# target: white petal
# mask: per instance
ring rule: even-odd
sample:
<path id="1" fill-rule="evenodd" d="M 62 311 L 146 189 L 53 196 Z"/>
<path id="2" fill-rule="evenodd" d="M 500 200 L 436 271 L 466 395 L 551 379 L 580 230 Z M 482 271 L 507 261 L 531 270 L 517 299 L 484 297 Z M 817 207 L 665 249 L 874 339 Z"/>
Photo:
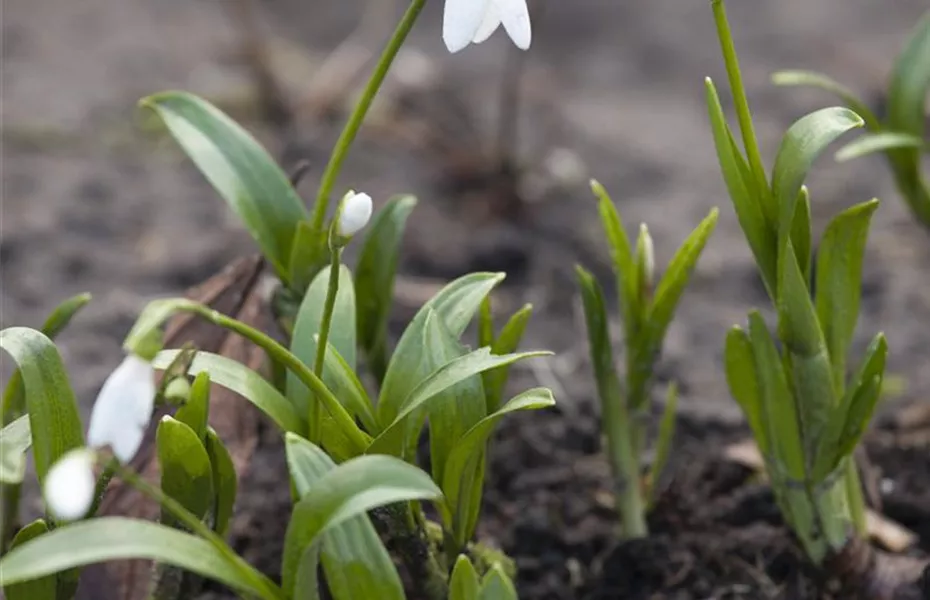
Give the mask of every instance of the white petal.
<path id="1" fill-rule="evenodd" d="M 339 217 L 337 228 L 339 235 L 346 237 L 350 237 L 354 235 L 363 228 L 368 222 L 372 214 L 372 198 L 367 194 L 350 191 L 346 196 L 342 204 L 342 211 Z"/>
<path id="2" fill-rule="evenodd" d="M 500 19 L 513 43 L 520 49 L 526 50 L 530 47 L 531 41 L 531 27 L 529 13 L 526 0 L 494 0 L 498 8 Z"/>
<path id="3" fill-rule="evenodd" d="M 501 24 L 501 15 L 498 0 L 491 0 L 487 7 L 481 24 L 475 33 L 472 42 L 477 44 L 485 41 L 496 31 Z"/>
<path id="4" fill-rule="evenodd" d="M 136 454 L 151 418 L 155 394 L 154 371 L 150 363 L 134 355 L 129 355 L 109 376 L 98 395 L 91 416 L 87 439 L 88 445 L 95 448 L 110 446 L 117 458 L 123 463 L 128 463 Z"/>
<path id="5" fill-rule="evenodd" d="M 79 519 L 86 515 L 93 501 L 96 483 L 93 468 L 95 459 L 93 453 L 84 447 L 70 452 L 61 457 L 49 470 L 44 481 L 44 494 L 49 512 L 59 519 L 69 521 Z"/>
<path id="6" fill-rule="evenodd" d="M 471 42 L 483 20 L 486 12 L 492 0 L 446 0 L 443 18 L 443 40 L 449 52 L 454 53 L 463 49 Z"/>

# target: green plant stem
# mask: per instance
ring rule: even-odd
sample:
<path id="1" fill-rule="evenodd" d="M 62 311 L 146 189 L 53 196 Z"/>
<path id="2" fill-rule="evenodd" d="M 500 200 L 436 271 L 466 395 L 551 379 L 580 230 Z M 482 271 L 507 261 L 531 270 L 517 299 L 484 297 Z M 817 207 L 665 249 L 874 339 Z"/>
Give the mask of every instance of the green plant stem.
<path id="1" fill-rule="evenodd" d="M 285 595 L 272 581 L 256 570 L 232 550 L 224 540 L 178 502 L 165 494 L 157 487 L 150 484 L 146 481 L 133 470 L 120 464 L 114 459 L 111 463 L 114 474 L 145 495 L 158 502 L 193 532 L 211 544 L 231 565 L 249 578 L 257 589 L 262 590 L 262 598 L 266 600 L 285 600 Z"/>
<path id="2" fill-rule="evenodd" d="M 334 245 L 331 249 L 331 260 L 329 278 L 326 298 L 320 326 L 315 358 L 314 373 L 318 378 L 322 379 L 325 357 L 339 285 L 339 278 L 341 249 Z M 317 399 L 313 398 L 310 407 L 311 413 L 309 423 L 310 441 L 320 446 L 322 438 L 322 415 L 320 403 Z"/>
<path id="3" fill-rule="evenodd" d="M 425 4 L 426 0 L 412 0 L 399 24 L 392 35 L 347 123 L 339 137 L 322 176 L 311 220 L 311 227 L 314 232 L 322 232 L 331 193 L 344 161 L 353 142 L 391 66 Z"/>
<path id="4" fill-rule="evenodd" d="M 608 444 L 609 458 L 615 474 L 615 493 L 616 507 L 621 520 L 621 538 L 626 539 L 645 538 L 648 534 L 648 528 L 645 518 L 645 505 L 640 486 L 640 463 L 636 440 L 638 436 L 635 430 L 635 424 L 629 412 L 629 405 L 624 399 L 618 382 L 614 378 L 608 389 L 602 391 L 602 424 Z"/>
<path id="5" fill-rule="evenodd" d="M 740 128 L 749 164 L 755 180 L 760 191 L 768 188 L 767 178 L 755 134 L 749 105 L 742 79 L 738 60 L 724 5 L 723 0 L 712 0 L 712 7 L 719 38 Z"/>

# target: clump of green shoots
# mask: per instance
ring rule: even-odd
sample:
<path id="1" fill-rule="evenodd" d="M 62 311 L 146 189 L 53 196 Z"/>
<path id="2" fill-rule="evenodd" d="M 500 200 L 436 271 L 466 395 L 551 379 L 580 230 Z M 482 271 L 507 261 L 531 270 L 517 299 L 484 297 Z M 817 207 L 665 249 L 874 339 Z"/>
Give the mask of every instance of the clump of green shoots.
<path id="1" fill-rule="evenodd" d="M 926 227 L 930 228 L 930 183 L 921 171 L 922 156 L 930 153 L 930 143 L 926 138 L 926 99 L 930 86 L 930 10 L 918 22 L 903 50 L 896 59 L 887 92 L 885 117 L 881 119 L 851 90 L 827 76 L 816 72 L 798 70 L 782 71 L 773 75 L 773 81 L 780 85 L 802 85 L 818 87 L 837 95 L 847 106 L 861 116 L 869 132 L 843 147 L 836 154 L 837 160 L 844 161 L 879 152 L 883 153 L 891 170 L 899 192 L 916 218 Z"/>
<path id="2" fill-rule="evenodd" d="M 631 247 L 621 219 L 605 189 L 598 182 L 592 182 L 592 189 L 598 198 L 600 215 L 610 247 L 615 272 L 624 335 L 626 367 L 622 385 L 614 363 L 604 296 L 596 278 L 580 266 L 576 268 L 583 301 L 593 367 L 602 408 L 602 423 L 608 446 L 608 454 L 616 479 L 616 502 L 623 538 L 638 538 L 647 536 L 646 512 L 668 457 L 674 430 L 677 393 L 675 385 L 670 385 L 656 445 L 655 457 L 647 486 L 641 483 L 641 477 L 654 371 L 666 332 L 695 265 L 716 224 L 718 211 L 714 208 L 682 245 L 672 260 L 663 278 L 656 285 L 652 239 L 645 224 L 641 226 L 635 249 Z"/>
<path id="3" fill-rule="evenodd" d="M 812 241 L 809 196 L 803 181 L 817 156 L 841 134 L 863 125 L 863 119 L 844 106 L 821 109 L 798 120 L 785 132 L 770 176 L 764 169 L 722 0 L 711 0 L 743 143 L 741 150 L 726 121 L 714 84 L 706 79 L 706 96 L 718 159 L 731 200 L 778 317 L 776 340 L 758 311 L 750 312 L 748 329 L 734 327 L 726 338 L 725 361 L 729 388 L 745 414 L 763 457 L 779 507 L 812 561 L 818 564 L 865 531 L 864 506 L 858 472 L 852 456 L 879 400 L 887 350 L 885 338 L 879 333 L 869 346 L 856 374 L 847 377 L 847 358 L 859 313 L 862 263 L 870 220 L 879 202 L 873 199 L 842 211 L 828 224 L 817 251 L 816 280 L 812 282 Z"/>

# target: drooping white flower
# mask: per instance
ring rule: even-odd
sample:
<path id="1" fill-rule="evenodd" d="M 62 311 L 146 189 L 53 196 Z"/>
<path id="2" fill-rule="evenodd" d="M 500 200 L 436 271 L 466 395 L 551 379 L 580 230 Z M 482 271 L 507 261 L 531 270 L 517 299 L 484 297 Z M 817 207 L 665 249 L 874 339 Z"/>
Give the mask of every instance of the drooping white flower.
<path id="1" fill-rule="evenodd" d="M 96 481 L 93 468 L 95 460 L 93 451 L 86 448 L 80 448 L 65 454 L 50 468 L 45 477 L 43 492 L 49 512 L 58 519 L 69 521 L 80 519 L 86 515 L 94 499 Z"/>
<path id="2" fill-rule="evenodd" d="M 513 42 L 519 48 L 525 50 L 529 48 L 532 36 L 529 13 L 526 0 L 446 0 L 443 21 L 443 39 L 449 51 L 455 53 L 463 49 L 471 43 L 480 43 L 486 40 L 502 25 Z"/>
<path id="3" fill-rule="evenodd" d="M 341 213 L 338 219 L 337 231 L 340 236 L 347 237 L 351 237 L 366 226 L 372 214 L 373 206 L 371 197 L 367 194 L 350 191 L 346 195 L 342 203 Z"/>
<path id="4" fill-rule="evenodd" d="M 123 361 L 108 377 L 99 393 L 92 412 L 87 437 L 87 445 L 93 448 L 103 448 L 109 446 L 118 460 L 125 464 L 132 460 L 139 448 L 152 415 L 155 395 L 154 370 L 151 363 L 131 353 Z"/>

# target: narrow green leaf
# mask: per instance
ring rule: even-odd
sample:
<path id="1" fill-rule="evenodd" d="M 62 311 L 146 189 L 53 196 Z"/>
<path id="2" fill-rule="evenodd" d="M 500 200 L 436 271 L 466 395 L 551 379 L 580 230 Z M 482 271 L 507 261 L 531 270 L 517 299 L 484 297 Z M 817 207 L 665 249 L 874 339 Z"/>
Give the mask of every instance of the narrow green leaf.
<path id="1" fill-rule="evenodd" d="M 861 136 L 841 148 L 835 155 L 835 159 L 840 163 L 874 153 L 900 149 L 912 149 L 919 150 L 925 147 L 926 143 L 919 137 L 904 133 L 892 132 L 879 132 Z"/>
<path id="2" fill-rule="evenodd" d="M 468 524 L 457 517 L 469 515 L 478 507 L 468 506 L 473 486 L 483 483 L 476 480 L 475 466 L 482 457 L 489 439 L 500 420 L 512 413 L 523 410 L 535 410 L 553 406 L 555 401 L 550 390 L 543 388 L 534 388 L 520 394 L 510 400 L 496 412 L 485 417 L 469 429 L 454 446 L 449 454 L 443 470 L 442 487 L 447 502 L 443 512 L 447 527 L 455 531 L 457 541 L 462 545 L 472 537 L 473 531 L 465 530 Z"/>
<path id="3" fill-rule="evenodd" d="M 212 382 L 222 386 L 240 395 L 254 405 L 269 417 L 284 431 L 302 432 L 305 428 L 305 423 L 284 396 L 259 374 L 233 359 L 210 353 L 198 351 L 188 369 L 190 375 L 195 376 L 203 372 L 209 373 Z M 152 362 L 156 369 L 168 368 L 181 350 L 167 350 L 159 353 Z"/>
<path id="4" fill-rule="evenodd" d="M 800 70 L 785 70 L 773 73 L 772 80 L 776 85 L 789 86 L 807 86 L 816 87 L 831 93 L 840 98 L 846 106 L 863 118 L 868 128 L 874 131 L 881 127 L 878 119 L 871 110 L 853 91 L 826 75 L 812 71 Z"/>
<path id="5" fill-rule="evenodd" d="M 291 339 L 291 352 L 310 368 L 314 367 L 321 322 L 328 290 L 330 267 L 326 267 L 316 275 L 306 292 L 301 303 Z M 329 341 L 349 366 L 354 370 L 356 362 L 356 321 L 355 294 L 351 274 L 346 266 L 340 265 L 339 282 L 329 336 Z M 287 397 L 300 415 L 309 415 L 312 394 L 293 371 L 287 373 Z M 324 368 L 322 379 L 329 389 L 333 389 L 331 379 Z"/>
<path id="6" fill-rule="evenodd" d="M 139 104 L 154 110 L 164 122 L 175 139 L 234 212 L 238 215 L 282 280 L 288 281 L 289 275 L 288 265 L 297 224 L 307 217 L 303 204 L 284 173 L 267 152 L 251 135 L 221 111 L 203 99 L 185 92 L 168 91 L 144 98 Z"/>
<path id="7" fill-rule="evenodd" d="M 27 410 L 29 418 L 36 472 L 39 481 L 42 485 L 48 470 L 65 452 L 83 445 L 84 441 L 80 419 L 75 398 L 57 348 L 51 340 L 39 331 L 22 327 L 12 327 L 0 331 L 0 346 L 16 361 L 23 378 Z"/>
<path id="8" fill-rule="evenodd" d="M 654 301 L 650 309 L 647 320 L 650 325 L 650 344 L 655 348 L 660 347 L 665 334 L 697 261 L 716 225 L 719 212 L 715 207 L 689 236 L 676 253 L 657 288 Z"/>
<path id="9" fill-rule="evenodd" d="M 188 401 L 177 410 L 174 416 L 179 421 L 191 428 L 201 441 L 205 441 L 209 415 L 210 389 L 211 384 L 209 372 L 203 371 L 197 374 L 191 387 Z"/>
<path id="10" fill-rule="evenodd" d="M 853 337 L 859 313 L 861 288 L 862 265 L 871 218 L 880 203 L 876 198 L 845 210 L 835 217 L 826 228 L 819 250 L 817 272 L 816 295 L 816 310 L 818 319 L 823 331 L 833 370 L 834 386 L 840 394 L 844 388 L 847 356 Z"/>
<path id="11" fill-rule="evenodd" d="M 486 574 L 482 582 L 481 590 L 479 600 L 518 600 L 518 595 L 511 579 L 508 577 L 499 564 L 494 564 Z"/>
<path id="12" fill-rule="evenodd" d="M 655 460 L 651 472 L 650 503 L 655 501 L 659 480 L 667 464 L 671 451 L 675 430 L 677 412 L 678 396 L 677 384 L 671 383 L 668 389 L 665 406 L 660 424 L 656 445 Z"/>
<path id="13" fill-rule="evenodd" d="M 813 163 L 825 148 L 844 133 L 856 127 L 861 127 L 864 123 L 861 117 L 845 107 L 830 107 L 813 112 L 796 121 L 783 136 L 772 173 L 772 191 L 779 210 L 778 224 L 780 245 L 784 245 L 792 225 L 797 201 L 801 188 Z"/>
<path id="14" fill-rule="evenodd" d="M 377 434 L 379 429 L 374 409 L 370 399 L 363 385 L 355 372 L 346 362 L 338 351 L 331 344 L 327 344 L 327 349 L 324 359 L 324 372 L 326 376 L 325 381 L 327 386 L 339 400 L 352 416 L 358 418 L 369 433 Z"/>
<path id="15" fill-rule="evenodd" d="M 234 463 L 226 447 L 213 429 L 208 427 L 206 431 L 205 448 L 210 460 L 212 476 L 215 494 L 215 502 L 213 507 L 214 519 L 214 530 L 221 536 L 225 536 L 228 531 L 229 523 L 233 514 L 238 486 L 238 481 Z"/>
<path id="16" fill-rule="evenodd" d="M 320 554 L 330 592 L 336 600 L 376 597 L 388 600 L 404 600 L 403 587 L 393 562 L 367 515 L 363 514 L 350 519 L 321 534 L 322 547 Z M 303 498 L 323 475 L 337 468 L 332 459 L 319 448 L 308 441 L 293 434 L 286 434 L 285 445 L 289 470 L 299 498 Z M 308 561 L 316 565 L 311 555 L 301 559 L 301 565 Z M 296 588 L 307 589 L 300 582 L 299 573 Z M 315 569 L 306 569 L 308 574 L 315 573 Z"/>
<path id="17" fill-rule="evenodd" d="M 777 282 L 777 252 L 775 232 L 766 221 L 761 199 L 753 196 L 751 183 L 748 178 L 749 169 L 735 147 L 732 134 L 727 124 L 717 92 L 710 78 L 705 80 L 706 97 L 716 150 L 724 181 L 742 229 L 758 265 L 765 286 L 771 297 L 775 297 Z"/>
<path id="18" fill-rule="evenodd" d="M 53 573 L 42 577 L 16 584 L 4 586 L 3 592 L 8 600 L 57 600 L 57 594 L 58 576 Z M 49 529 L 44 520 L 39 519 L 20 529 L 14 538 L 11 545 L 11 550 L 48 533 Z"/>
<path id="19" fill-rule="evenodd" d="M 493 345 L 494 341 L 494 328 L 491 301 L 490 296 L 486 296 L 483 300 L 480 306 L 478 316 L 478 347 L 484 347 Z"/>
<path id="20" fill-rule="evenodd" d="M 472 563 L 468 557 L 464 554 L 457 557 L 450 580 L 449 593 L 449 600 L 479 600 L 480 590 L 480 584 L 478 575 Z"/>
<path id="21" fill-rule="evenodd" d="M 724 357 L 726 377 L 731 394 L 743 411 L 757 444 L 764 454 L 770 453 L 771 442 L 763 406 L 753 347 L 748 334 L 738 326 L 733 326 L 727 333 Z"/>
<path id="22" fill-rule="evenodd" d="M 800 269 L 792 244 L 790 239 L 779 259 L 779 271 L 780 271 L 777 306 L 779 318 L 779 337 L 792 353 L 807 356 L 814 355 L 821 351 L 824 345 L 824 338 L 810 294 L 809 286 Z"/>
<path id="23" fill-rule="evenodd" d="M 192 535 L 151 522 L 119 517 L 102 517 L 80 522 L 56 529 L 14 549 L 0 560 L 0 585 L 6 586 L 32 580 L 72 568 L 113 560 L 136 559 L 148 559 L 173 565 L 212 579 L 241 592 L 269 600 L 284 597 L 270 594 L 260 583 L 265 580 L 259 573 L 234 566 L 207 541 Z"/>
<path id="24" fill-rule="evenodd" d="M 592 180 L 591 185 L 592 190 L 598 199 L 598 207 L 602 224 L 609 244 L 618 286 L 618 294 L 624 326 L 631 336 L 636 331 L 639 320 L 640 304 L 636 288 L 636 266 L 631 246 L 619 214 L 612 200 L 605 189 L 599 182 Z"/>
<path id="25" fill-rule="evenodd" d="M 811 278 L 812 250 L 811 215 L 809 193 L 807 187 L 802 185 L 794 215 L 790 236 L 802 274 L 804 281 L 810 285 Z"/>
<path id="26" fill-rule="evenodd" d="M 925 108 L 926 97 L 930 83 L 930 11 L 923 16 L 915 27 L 904 49 L 896 60 L 892 76 L 888 97 L 888 127 L 894 131 L 905 132 L 920 137 L 924 136 Z"/>
<path id="27" fill-rule="evenodd" d="M 762 409 L 757 426 L 765 432 L 766 447 L 760 443 L 760 447 L 764 452 L 767 447 L 770 454 L 767 458 L 788 475 L 798 481 L 803 481 L 805 472 L 805 456 L 796 404 L 782 362 L 770 333 L 762 317 L 756 310 L 749 314 L 749 337 L 752 347 L 751 355 L 754 359 L 755 365 L 754 371 L 758 380 L 758 392 Z"/>
<path id="28" fill-rule="evenodd" d="M 376 214 L 367 230 L 356 267 L 355 284 L 357 295 L 357 318 L 359 343 L 366 353 L 370 367 L 378 382 L 383 381 L 387 366 L 387 328 L 390 311 L 393 301 L 394 285 L 403 235 L 407 220 L 417 201 L 414 196 L 397 196 L 390 199 L 386 205 Z"/>
<path id="29" fill-rule="evenodd" d="M 424 499 L 439 499 L 443 494 L 425 472 L 396 458 L 385 456 L 364 456 L 352 459 L 319 477 L 295 506 L 286 534 L 282 570 L 283 585 L 285 590 L 293 590 L 300 558 L 311 544 L 318 542 L 319 534 L 377 507 L 397 502 Z"/>
<path id="30" fill-rule="evenodd" d="M 160 422 L 156 431 L 156 444 L 161 474 L 161 488 L 169 496 L 176 500 L 194 515 L 203 520 L 214 503 L 214 491 L 211 462 L 202 441 L 189 426 L 166 415 Z M 162 523 L 177 525 L 170 512 L 162 511 Z"/>
<path id="31" fill-rule="evenodd" d="M 0 483 L 9 484 L 18 484 L 22 482 L 26 466 L 26 452 L 32 444 L 31 432 L 28 415 L 24 415 L 4 427 L 0 432 Z"/>
<path id="32" fill-rule="evenodd" d="M 492 355 L 489 348 L 481 348 L 451 361 L 424 379 L 408 396 L 402 404 L 397 416 L 371 444 L 367 450 L 366 454 L 387 454 L 396 456 L 402 451 L 404 426 L 408 418 L 444 392 L 455 385 L 487 370 L 529 358 L 551 355 L 551 353 L 542 351 L 515 353 L 499 356 Z"/>
<path id="33" fill-rule="evenodd" d="M 422 345 L 427 316 L 434 311 L 453 335 L 458 338 L 479 309 L 481 302 L 504 277 L 502 273 L 474 273 L 460 278 L 447 285 L 432 299 L 422 307 L 404 332 L 390 361 L 384 378 L 377 409 L 378 421 L 382 428 L 395 421 L 403 404 L 412 390 L 432 373 L 433 369 Z"/>
<path id="34" fill-rule="evenodd" d="M 499 335 L 491 346 L 492 353 L 500 355 L 515 352 L 519 346 L 524 334 L 533 309 L 532 304 L 526 304 L 510 318 L 501 330 Z M 483 373 L 483 378 L 487 403 L 487 414 L 493 413 L 499 408 L 509 376 L 509 367 L 505 366 Z"/>

